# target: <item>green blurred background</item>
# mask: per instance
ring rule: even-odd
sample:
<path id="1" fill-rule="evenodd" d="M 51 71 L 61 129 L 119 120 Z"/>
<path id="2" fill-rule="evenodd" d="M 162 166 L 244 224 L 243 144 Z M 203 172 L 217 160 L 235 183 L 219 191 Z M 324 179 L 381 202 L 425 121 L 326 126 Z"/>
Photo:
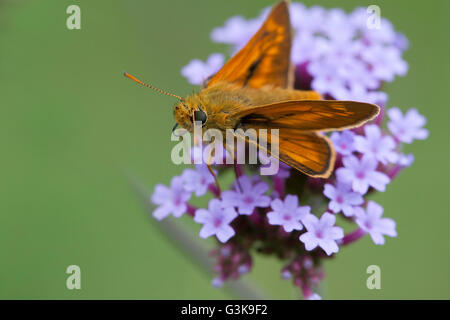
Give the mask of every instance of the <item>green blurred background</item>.
<path id="1" fill-rule="evenodd" d="M 150 223 L 142 203 L 130 185 L 127 174 L 138 177 L 149 190 L 158 182 L 169 183 L 171 176 L 183 170 L 170 162 L 173 99 L 154 93 L 123 78 L 122 71 L 126 70 L 160 87 L 184 96 L 194 89 L 180 76 L 180 68 L 194 58 L 204 59 L 212 52 L 225 52 L 226 47 L 210 42 L 209 32 L 235 13 L 253 17 L 274 1 L 210 0 L 137 1 L 78 1 L 60 0 L 48 1 L 2 0 L 0 4 L 0 60 L 1 138 L 0 265 L 0 298 L 43 299 L 119 298 L 128 299 L 220 299 L 235 298 L 228 292 L 210 287 L 211 276 L 179 251 Z M 336 258 L 326 263 L 327 278 L 323 290 L 326 299 L 450 298 L 449 195 L 448 145 L 450 112 L 446 96 L 449 92 L 449 1 L 375 1 L 351 0 L 333 1 L 307 0 L 306 5 L 340 6 L 348 11 L 357 6 L 380 5 L 382 15 L 391 20 L 397 29 L 405 33 L 411 45 L 404 57 L 410 65 L 409 74 L 387 86 L 391 106 L 415 107 L 428 117 L 429 139 L 409 146 L 407 151 L 415 153 L 416 163 L 389 186 L 387 191 L 374 198 L 385 207 L 385 214 L 398 222 L 398 239 L 387 239 L 386 246 L 375 246 L 368 237 L 340 252 Z M 291 298 L 296 296 L 290 283 L 279 279 L 280 262 L 260 256 L 250 277 L 274 298 Z M 82 289 L 69 291 L 65 287 L 67 265 L 78 264 L 82 271 Z M 66 7 L 71 4 L 80 5 L 82 13 L 82 30 L 66 29 Z M 366 289 L 366 267 L 372 264 L 380 265 L 382 272 L 382 290 Z"/>

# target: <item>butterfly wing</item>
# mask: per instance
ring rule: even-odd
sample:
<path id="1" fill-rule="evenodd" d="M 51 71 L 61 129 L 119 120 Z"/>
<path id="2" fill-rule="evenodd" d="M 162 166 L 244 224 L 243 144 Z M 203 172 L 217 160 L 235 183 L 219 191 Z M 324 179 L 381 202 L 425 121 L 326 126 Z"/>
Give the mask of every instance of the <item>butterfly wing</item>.
<path id="1" fill-rule="evenodd" d="M 269 85 L 286 88 L 290 85 L 291 77 L 290 55 L 291 47 L 291 28 L 287 1 L 283 1 L 276 5 L 272 10 L 262 26 L 258 31 L 241 50 L 228 61 L 216 74 L 212 76 L 206 86 L 208 87 L 222 81 L 233 83 L 245 87 L 259 88 L 265 85 Z"/>
<path id="2" fill-rule="evenodd" d="M 319 100 L 298 100 L 281 102 L 268 105 L 242 109 L 230 115 L 231 118 L 238 119 L 239 125 L 246 128 L 250 127 L 255 129 L 266 128 L 272 128 L 276 129 L 287 128 L 293 128 L 304 131 L 326 131 L 347 129 L 359 126 L 366 122 L 375 118 L 379 112 L 379 107 L 373 104 L 353 101 Z"/>
<path id="3" fill-rule="evenodd" d="M 278 143 L 278 154 L 272 155 L 290 166 L 312 177 L 328 178 L 333 169 L 335 160 L 335 153 L 330 141 L 327 137 L 315 131 L 340 130 L 358 126 L 374 118 L 379 112 L 379 107 L 371 104 L 349 101 L 302 100 L 298 101 L 289 101 L 245 109 L 230 115 L 234 120 L 239 119 L 236 126 L 245 130 L 255 129 L 258 136 L 258 142 L 246 139 L 250 143 L 257 143 L 261 149 L 266 149 L 260 145 L 267 145 L 267 153 L 271 155 L 271 144 Z M 259 129 L 267 129 L 267 137 L 263 137 L 260 133 Z M 278 129 L 278 141 L 273 138 L 274 131 L 269 129 Z M 239 129 L 235 133 L 239 136 Z M 261 138 L 267 141 L 261 142 Z M 239 137 L 245 139 L 244 135 Z"/>
<path id="4" fill-rule="evenodd" d="M 333 169 L 335 160 L 335 152 L 328 138 L 319 133 L 311 132 L 298 132 L 298 130 L 292 129 L 283 129 L 279 131 L 279 160 L 300 171 L 310 176 L 315 177 L 325 178 L 329 177 Z"/>
<path id="5" fill-rule="evenodd" d="M 258 135 L 258 140 L 251 139 L 244 135 L 244 131 L 239 130 L 235 131 L 237 137 L 249 143 L 256 145 L 261 150 L 309 176 L 320 178 L 328 178 L 332 171 L 335 159 L 335 152 L 328 137 L 324 136 L 319 133 L 303 131 L 294 129 L 280 129 L 275 138 L 274 131 L 267 130 L 267 135 Z M 272 147 L 272 144 L 277 144 L 278 147 Z M 278 150 L 273 153 L 272 150 Z"/>

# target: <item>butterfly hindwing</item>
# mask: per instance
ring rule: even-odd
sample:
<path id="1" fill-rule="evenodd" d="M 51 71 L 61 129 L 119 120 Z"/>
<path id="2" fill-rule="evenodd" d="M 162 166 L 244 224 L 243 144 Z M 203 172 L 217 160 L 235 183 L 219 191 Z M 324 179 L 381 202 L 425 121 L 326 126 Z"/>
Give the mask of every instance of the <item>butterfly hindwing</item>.
<path id="1" fill-rule="evenodd" d="M 268 130 L 264 136 L 257 132 L 257 140 L 248 138 L 248 136 L 243 135 L 243 131 L 237 130 L 236 135 L 247 142 L 257 145 L 259 149 L 276 158 L 290 166 L 310 176 L 323 178 L 329 176 L 333 167 L 335 159 L 335 153 L 328 138 L 318 133 L 285 128 L 274 131 Z M 276 149 L 276 153 L 271 151 Z M 272 144 L 276 145 L 274 148 Z"/>
<path id="2" fill-rule="evenodd" d="M 279 129 L 279 160 L 300 171 L 312 177 L 328 177 L 330 174 L 334 165 L 335 157 L 335 153 L 328 138 L 318 133 L 312 132 L 301 132 L 291 129 Z"/>

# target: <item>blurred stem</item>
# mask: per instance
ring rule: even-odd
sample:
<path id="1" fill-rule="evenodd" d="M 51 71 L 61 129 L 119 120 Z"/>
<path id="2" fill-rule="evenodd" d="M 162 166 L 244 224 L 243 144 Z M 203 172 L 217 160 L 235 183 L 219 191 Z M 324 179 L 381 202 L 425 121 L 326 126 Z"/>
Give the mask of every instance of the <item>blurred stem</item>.
<path id="1" fill-rule="evenodd" d="M 278 194 L 280 198 L 284 198 L 285 192 L 285 179 L 275 176 L 273 179 L 273 183 L 274 189 Z"/>
<path id="2" fill-rule="evenodd" d="M 196 240 L 196 236 L 194 236 L 181 226 L 176 224 L 172 219 L 167 219 L 160 221 L 155 220 L 151 215 L 155 207 L 149 200 L 151 193 L 145 185 L 132 175 L 127 174 L 127 177 L 134 190 L 144 205 L 149 216 L 149 221 L 159 230 L 161 234 L 169 240 L 180 253 L 186 256 L 191 261 L 193 261 L 205 272 L 213 278 L 213 269 L 214 263 L 209 255 L 209 251 L 207 247 Z M 232 295 L 242 299 L 259 300 L 268 299 L 261 289 L 257 287 L 247 279 L 241 279 L 237 281 L 232 280 L 225 283 L 224 288 L 229 291 Z"/>
<path id="3" fill-rule="evenodd" d="M 188 203 L 186 204 L 187 206 L 186 213 L 189 215 L 193 217 L 195 216 L 195 212 L 197 209 L 197 208 L 193 206 Z"/>
<path id="4" fill-rule="evenodd" d="M 342 245 L 347 245 L 356 241 L 363 237 L 366 233 L 361 229 L 359 228 L 354 231 L 344 236 L 344 237 L 342 240 Z"/>
<path id="5" fill-rule="evenodd" d="M 215 184 L 211 184 L 208 186 L 208 190 L 216 197 L 219 198 L 221 193 L 217 186 Z"/>

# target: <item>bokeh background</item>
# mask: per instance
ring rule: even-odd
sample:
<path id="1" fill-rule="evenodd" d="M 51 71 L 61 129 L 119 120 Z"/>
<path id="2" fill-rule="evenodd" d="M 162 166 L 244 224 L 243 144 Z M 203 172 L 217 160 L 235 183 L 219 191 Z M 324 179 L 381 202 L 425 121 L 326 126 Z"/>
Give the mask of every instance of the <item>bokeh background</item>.
<path id="1" fill-rule="evenodd" d="M 168 183 L 172 175 L 182 171 L 170 161 L 173 99 L 140 87 L 122 77 L 122 71 L 126 70 L 160 87 L 184 96 L 194 89 L 180 76 L 180 68 L 194 58 L 204 59 L 212 52 L 225 52 L 226 48 L 209 40 L 209 32 L 235 13 L 254 18 L 263 7 L 271 5 L 273 1 L 212 0 L 122 1 L 54 0 L 50 1 L 2 0 L 0 4 L 0 92 L 1 106 L 0 127 L 1 151 L 0 230 L 0 298 L 41 299 L 221 299 L 236 298 L 230 291 L 213 289 L 210 284 L 211 275 L 181 252 L 151 223 L 140 198 L 131 186 L 129 176 L 135 177 L 150 191 L 157 182 Z M 397 79 L 385 88 L 390 96 L 390 106 L 415 107 L 428 118 L 429 139 L 412 144 L 407 150 L 416 154 L 416 162 L 388 187 L 388 191 L 376 195 L 375 200 L 384 206 L 386 214 L 398 222 L 398 238 L 388 239 L 385 246 L 375 246 L 368 237 L 346 248 L 326 264 L 327 279 L 322 289 L 325 298 L 338 299 L 450 298 L 450 233 L 448 147 L 450 111 L 448 100 L 449 80 L 449 60 L 450 2 L 446 0 L 420 1 L 306 0 L 305 5 L 339 6 L 349 11 L 358 6 L 380 5 L 382 14 L 410 39 L 410 48 L 404 56 L 411 68 L 407 77 Z M 247 277 L 276 299 L 298 297 L 291 284 L 280 279 L 280 263 L 273 258 L 257 257 L 253 272 Z M 72 264 L 80 265 L 82 272 L 82 290 L 66 290 L 66 267 Z M 80 5 L 82 13 L 82 30 L 66 29 L 66 7 L 71 4 Z M 382 272 L 382 290 L 366 289 L 366 267 L 372 264 L 380 265 Z M 189 224 L 189 217 L 180 219 L 192 228 L 194 238 L 199 227 Z"/>

